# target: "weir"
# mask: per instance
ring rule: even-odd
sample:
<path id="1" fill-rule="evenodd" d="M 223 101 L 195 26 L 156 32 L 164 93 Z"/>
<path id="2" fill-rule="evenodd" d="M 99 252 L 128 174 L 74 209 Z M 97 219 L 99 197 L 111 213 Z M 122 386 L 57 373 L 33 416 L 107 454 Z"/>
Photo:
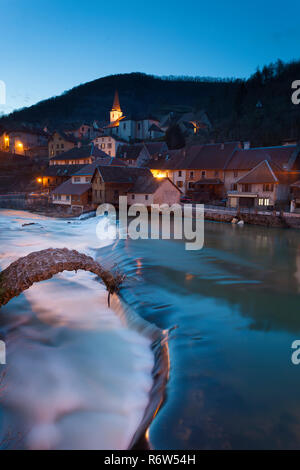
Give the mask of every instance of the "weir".
<path id="1" fill-rule="evenodd" d="M 13 298 L 19 295 L 25 290 L 31 287 L 34 283 L 46 280 L 63 271 L 72 271 L 83 270 L 91 272 L 100 277 L 108 290 L 108 304 L 109 302 L 110 294 L 117 293 L 124 278 L 121 274 L 114 274 L 109 271 L 103 269 L 102 266 L 91 257 L 77 251 L 64 248 L 50 248 L 41 251 L 33 252 L 26 256 L 18 259 L 12 263 L 0 273 L 0 307 L 6 304 Z"/>

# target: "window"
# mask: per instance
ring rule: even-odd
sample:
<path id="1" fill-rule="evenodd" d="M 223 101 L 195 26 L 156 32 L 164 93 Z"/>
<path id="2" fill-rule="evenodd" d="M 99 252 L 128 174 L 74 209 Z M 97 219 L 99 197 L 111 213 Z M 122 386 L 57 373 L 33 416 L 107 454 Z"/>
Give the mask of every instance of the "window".
<path id="1" fill-rule="evenodd" d="M 259 198 L 258 203 L 259 206 L 263 206 L 264 204 L 264 199 L 263 198 Z"/>
<path id="2" fill-rule="evenodd" d="M 135 198 L 135 195 L 133 193 L 131 197 L 134 201 Z"/>
<path id="3" fill-rule="evenodd" d="M 238 176 L 238 171 L 236 170 L 234 170 L 234 177 L 237 178 Z"/>
<path id="4" fill-rule="evenodd" d="M 142 129 L 141 128 L 141 124 L 139 122 L 137 126 L 138 130 Z"/>
<path id="5" fill-rule="evenodd" d="M 182 170 L 178 171 L 178 177 L 181 177 L 182 175 L 182 171 L 180 171 Z"/>
<path id="6" fill-rule="evenodd" d="M 112 144 L 110 143 L 108 143 L 107 146 L 107 148 L 111 149 L 112 148 Z"/>
<path id="7" fill-rule="evenodd" d="M 70 200 L 70 196 L 68 195 L 66 195 L 66 200 L 69 201 Z"/>
<path id="8" fill-rule="evenodd" d="M 126 127 L 126 123 L 123 123 L 123 128 L 125 131 Z"/>
<path id="9" fill-rule="evenodd" d="M 206 174 L 205 170 L 204 172 L 203 170 L 201 173 L 202 178 L 205 178 Z"/>
<path id="10" fill-rule="evenodd" d="M 237 189 L 237 184 L 235 183 L 234 182 L 231 186 L 231 190 L 236 191 Z"/>
<path id="11" fill-rule="evenodd" d="M 145 195 L 145 200 L 148 200 L 148 195 Z"/>
<path id="12" fill-rule="evenodd" d="M 62 142 L 61 146 L 62 150 L 64 148 L 64 144 Z"/>
<path id="13" fill-rule="evenodd" d="M 189 182 L 188 184 L 188 188 L 191 189 L 193 189 L 194 185 L 194 183 L 193 182 Z"/>
<path id="14" fill-rule="evenodd" d="M 183 186 L 183 182 L 181 181 L 177 181 L 176 185 L 179 187 L 182 187 Z"/>
<path id="15" fill-rule="evenodd" d="M 217 169 L 214 173 L 214 176 L 217 177 L 219 176 L 219 172 Z"/>
<path id="16" fill-rule="evenodd" d="M 252 188 L 251 184 L 242 184 L 242 192 L 251 192 L 251 188 Z"/>
<path id="17" fill-rule="evenodd" d="M 80 177 L 74 177 L 74 182 L 80 182 Z"/>
<path id="18" fill-rule="evenodd" d="M 190 179 L 193 179 L 194 177 L 194 173 L 192 170 L 190 173 Z"/>
<path id="19" fill-rule="evenodd" d="M 90 182 L 90 178 L 88 177 L 86 177 L 85 180 L 88 184 Z"/>
<path id="20" fill-rule="evenodd" d="M 264 184 L 263 187 L 263 191 L 266 192 L 273 192 L 274 186 L 273 184 Z"/>
<path id="21" fill-rule="evenodd" d="M 264 204 L 265 206 L 269 206 L 270 204 L 270 202 L 269 198 L 265 198 L 264 200 Z"/>

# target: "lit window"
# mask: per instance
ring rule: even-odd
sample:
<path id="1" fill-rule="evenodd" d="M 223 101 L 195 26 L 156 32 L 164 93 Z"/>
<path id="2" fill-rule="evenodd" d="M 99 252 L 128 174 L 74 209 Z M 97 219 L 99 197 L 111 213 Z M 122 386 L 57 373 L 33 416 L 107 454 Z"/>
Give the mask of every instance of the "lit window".
<path id="1" fill-rule="evenodd" d="M 260 198 L 258 202 L 258 203 L 260 206 L 264 205 L 264 199 Z"/>
<path id="2" fill-rule="evenodd" d="M 264 204 L 265 206 L 269 206 L 270 204 L 269 205 L 270 201 L 267 197 L 265 200 L 264 198 Z"/>

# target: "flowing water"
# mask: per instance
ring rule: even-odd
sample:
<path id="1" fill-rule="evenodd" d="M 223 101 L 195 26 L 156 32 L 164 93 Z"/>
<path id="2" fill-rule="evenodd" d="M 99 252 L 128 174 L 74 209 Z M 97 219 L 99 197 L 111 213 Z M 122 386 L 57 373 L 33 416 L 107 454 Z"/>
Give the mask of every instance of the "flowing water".
<path id="1" fill-rule="evenodd" d="M 121 271 L 127 274 L 127 280 L 121 292 L 124 301 L 141 317 L 163 329 L 172 328 L 169 338 L 170 373 L 165 402 L 149 428 L 149 439 L 154 449 L 300 448 L 300 367 L 291 363 L 291 343 L 300 337 L 300 239 L 298 231 L 249 226 L 239 227 L 213 222 L 205 222 L 205 247 L 199 251 L 186 251 L 184 243 L 177 240 L 126 240 L 104 245 L 95 238 L 95 219 L 71 222 L 43 219 L 38 220 L 39 225 L 21 228 L 24 214 L 0 214 L 1 232 L 0 260 L 2 269 L 20 255 L 51 246 L 66 246 L 86 252 L 110 266 L 116 263 Z M 2 309 L 4 327 L 9 316 L 12 324 L 10 333 L 11 355 L 9 359 L 12 388 L 3 391 L 3 410 L 2 429 L 9 425 L 15 430 L 27 431 L 25 444 L 30 447 L 97 447 L 126 448 L 143 415 L 151 385 L 152 356 L 148 339 L 123 325 L 105 303 L 104 295 L 92 275 L 66 273 L 33 287 Z M 110 434 L 108 443 L 102 432 L 108 428 Z"/>

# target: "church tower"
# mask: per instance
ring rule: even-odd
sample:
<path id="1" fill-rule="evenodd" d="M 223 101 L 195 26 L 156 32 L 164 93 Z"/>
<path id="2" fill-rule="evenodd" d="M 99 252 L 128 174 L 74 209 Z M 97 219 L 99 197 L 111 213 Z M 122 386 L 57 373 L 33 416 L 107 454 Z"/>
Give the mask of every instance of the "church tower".
<path id="1" fill-rule="evenodd" d="M 115 93 L 113 105 L 112 109 L 110 112 L 110 122 L 112 123 L 116 121 L 123 116 L 123 113 L 122 113 L 119 101 L 119 97 L 118 92 L 116 89 Z"/>

